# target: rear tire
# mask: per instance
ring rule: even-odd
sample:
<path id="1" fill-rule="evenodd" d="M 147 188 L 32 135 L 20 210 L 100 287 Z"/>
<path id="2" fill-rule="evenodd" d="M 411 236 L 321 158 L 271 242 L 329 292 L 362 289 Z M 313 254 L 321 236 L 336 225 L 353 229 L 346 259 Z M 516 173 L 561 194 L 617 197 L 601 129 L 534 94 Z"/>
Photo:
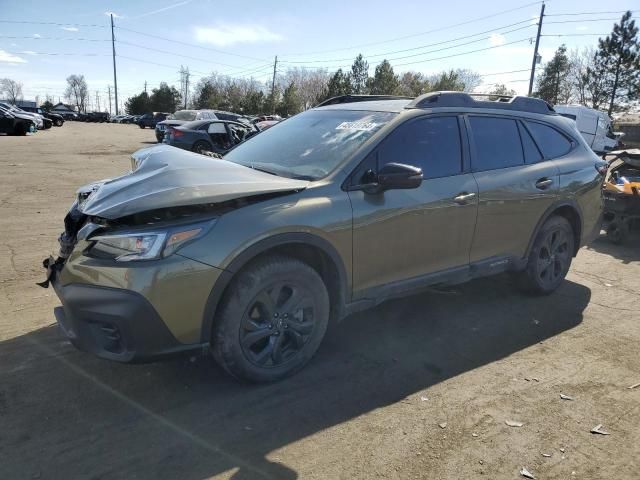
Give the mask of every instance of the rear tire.
<path id="1" fill-rule="evenodd" d="M 211 344 L 214 357 L 219 365 L 236 378 L 252 382 L 273 382 L 289 376 L 302 368 L 316 352 L 325 334 L 329 320 L 330 304 L 328 292 L 320 275 L 308 265 L 296 259 L 283 256 L 272 256 L 259 261 L 240 273 L 230 284 L 216 316 L 213 336 Z"/>
<path id="2" fill-rule="evenodd" d="M 146 128 L 145 127 L 143 124 L 139 124 L 139 127 L 142 129 Z"/>
<path id="3" fill-rule="evenodd" d="M 557 289 L 564 280 L 569 270 L 575 249 L 574 233 L 572 227 L 565 218 L 558 216 L 552 216 L 544 224 L 537 235 L 530 253 L 525 270 L 516 275 L 519 287 L 526 292 L 542 295 L 548 295 Z"/>
<path id="4" fill-rule="evenodd" d="M 611 222 L 607 228 L 606 234 L 608 239 L 613 243 L 619 245 L 624 243 L 628 235 L 630 230 L 629 225 L 627 221 L 621 220 L 623 221 L 615 221 Z"/>
<path id="5" fill-rule="evenodd" d="M 63 121 L 58 119 L 56 119 L 54 123 L 55 126 L 57 127 L 61 127 L 63 125 Z"/>

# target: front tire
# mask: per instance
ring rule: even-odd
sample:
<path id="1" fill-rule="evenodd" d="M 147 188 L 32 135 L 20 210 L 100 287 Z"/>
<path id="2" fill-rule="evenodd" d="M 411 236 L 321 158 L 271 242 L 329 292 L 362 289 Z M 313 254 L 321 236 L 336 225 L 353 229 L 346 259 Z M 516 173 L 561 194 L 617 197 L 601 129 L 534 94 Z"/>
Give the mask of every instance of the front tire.
<path id="1" fill-rule="evenodd" d="M 216 316 L 212 344 L 213 355 L 219 365 L 234 377 L 251 382 L 272 382 L 287 377 L 302 368 L 316 352 L 325 334 L 329 320 L 330 304 L 328 292 L 320 275 L 308 265 L 296 259 L 283 256 L 272 256 L 259 261 L 240 273 L 231 283 Z"/>
<path id="2" fill-rule="evenodd" d="M 537 235 L 530 253 L 525 270 L 517 274 L 518 283 L 521 289 L 527 292 L 540 295 L 547 295 L 555 291 L 564 280 L 569 270 L 575 249 L 574 233 L 570 224 L 564 217 L 552 216 L 544 224 Z"/>

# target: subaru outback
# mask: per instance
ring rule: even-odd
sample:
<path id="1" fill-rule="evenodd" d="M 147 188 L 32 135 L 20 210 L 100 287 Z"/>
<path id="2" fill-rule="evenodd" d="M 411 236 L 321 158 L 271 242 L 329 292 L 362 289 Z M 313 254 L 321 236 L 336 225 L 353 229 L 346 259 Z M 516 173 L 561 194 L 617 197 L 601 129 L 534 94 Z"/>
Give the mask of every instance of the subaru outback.
<path id="1" fill-rule="evenodd" d="M 130 173 L 81 188 L 65 220 L 58 258 L 45 260 L 47 279 L 42 286 L 52 283 L 62 304 L 54 313 L 64 333 L 76 347 L 107 359 L 125 362 L 141 361 L 186 351 L 210 350 L 218 363 L 232 376 L 251 381 L 274 381 L 301 369 L 317 351 L 330 320 L 339 320 L 354 312 L 434 284 L 447 285 L 508 271 L 525 290 L 548 295 L 561 285 L 579 248 L 599 232 L 602 207 L 601 187 L 605 164 L 590 150 L 572 122 L 555 113 L 548 103 L 528 97 L 477 98 L 464 93 L 436 92 L 415 98 L 339 96 L 277 125 L 230 150 L 222 159 L 206 157 L 162 144 L 134 153 Z"/>

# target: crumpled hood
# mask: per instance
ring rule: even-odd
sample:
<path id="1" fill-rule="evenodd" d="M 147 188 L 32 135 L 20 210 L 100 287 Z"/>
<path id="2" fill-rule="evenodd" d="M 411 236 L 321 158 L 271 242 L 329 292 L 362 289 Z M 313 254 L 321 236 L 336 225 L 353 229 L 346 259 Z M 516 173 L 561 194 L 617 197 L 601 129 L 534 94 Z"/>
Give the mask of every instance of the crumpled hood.
<path id="1" fill-rule="evenodd" d="M 81 188 L 79 192 L 93 192 L 79 204 L 80 211 L 87 215 L 110 219 L 114 219 L 145 211 L 171 207 L 223 202 L 228 200 L 262 194 L 302 190 L 308 186 L 308 181 L 289 179 L 265 173 L 227 161 L 204 156 L 166 145 L 159 145 L 141 150 L 133 154 L 133 159 L 138 166 L 136 170 L 120 177 Z"/>

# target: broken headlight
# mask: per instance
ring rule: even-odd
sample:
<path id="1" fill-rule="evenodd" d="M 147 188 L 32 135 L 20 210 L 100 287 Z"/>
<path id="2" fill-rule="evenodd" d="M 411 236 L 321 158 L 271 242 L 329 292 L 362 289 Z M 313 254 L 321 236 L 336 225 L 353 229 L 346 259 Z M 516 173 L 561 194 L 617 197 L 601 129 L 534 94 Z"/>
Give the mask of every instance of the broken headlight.
<path id="1" fill-rule="evenodd" d="M 212 226 L 214 222 L 209 222 L 205 224 L 191 225 L 158 231 L 131 232 L 107 234 L 92 237 L 87 241 L 94 242 L 85 252 L 86 255 L 95 258 L 114 260 L 118 262 L 153 260 L 169 256 L 185 244 L 201 236 Z"/>

